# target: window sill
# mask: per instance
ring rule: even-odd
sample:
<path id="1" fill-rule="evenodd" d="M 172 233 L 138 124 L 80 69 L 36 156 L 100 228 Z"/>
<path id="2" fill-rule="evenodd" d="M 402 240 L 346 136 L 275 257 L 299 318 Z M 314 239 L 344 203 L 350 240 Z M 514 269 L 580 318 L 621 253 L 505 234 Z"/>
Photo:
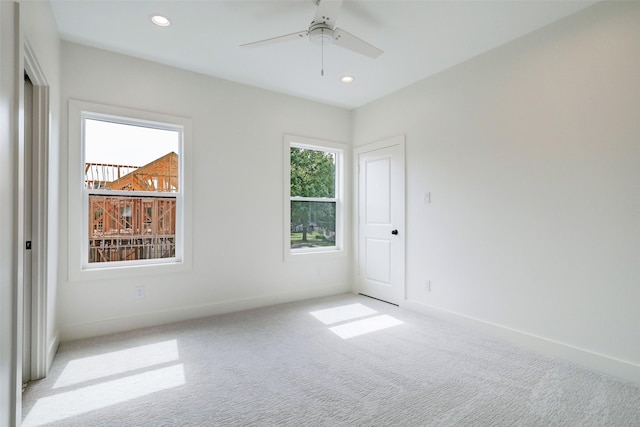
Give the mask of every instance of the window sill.
<path id="1" fill-rule="evenodd" d="M 339 258 L 345 257 L 346 253 L 344 249 L 328 249 L 326 250 L 298 251 L 285 251 L 285 262 L 290 261 L 305 261 L 322 259 Z"/>
<path id="2" fill-rule="evenodd" d="M 71 282 L 122 279 L 136 277 L 152 276 L 186 272 L 192 269 L 191 264 L 184 261 L 177 261 L 173 262 L 167 262 L 161 263 L 132 265 L 128 264 L 122 264 L 115 266 L 104 266 L 84 268 L 79 267 L 70 271 L 69 278 Z"/>

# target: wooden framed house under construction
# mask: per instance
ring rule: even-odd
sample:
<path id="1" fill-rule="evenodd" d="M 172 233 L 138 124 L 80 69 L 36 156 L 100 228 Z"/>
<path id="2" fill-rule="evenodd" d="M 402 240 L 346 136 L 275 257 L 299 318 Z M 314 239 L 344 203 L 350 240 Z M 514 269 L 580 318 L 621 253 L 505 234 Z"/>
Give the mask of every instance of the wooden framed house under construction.
<path id="1" fill-rule="evenodd" d="M 88 263 L 138 260 L 145 259 L 170 258 L 175 257 L 176 215 L 176 199 L 175 194 L 178 190 L 178 154 L 171 152 L 141 167 L 122 165 L 91 163 L 85 163 L 85 185 L 89 192 L 88 202 L 89 206 L 89 249 Z M 136 192 L 130 196 L 122 192 Z"/>

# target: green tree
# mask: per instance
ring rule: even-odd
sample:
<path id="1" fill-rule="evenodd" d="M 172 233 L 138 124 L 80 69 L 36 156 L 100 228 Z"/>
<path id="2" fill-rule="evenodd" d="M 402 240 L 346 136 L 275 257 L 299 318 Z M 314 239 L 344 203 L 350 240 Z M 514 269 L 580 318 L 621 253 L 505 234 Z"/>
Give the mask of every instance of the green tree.
<path id="1" fill-rule="evenodd" d="M 335 155 L 329 152 L 295 147 L 291 147 L 290 152 L 291 174 L 290 178 L 291 188 L 291 197 L 331 198 L 335 198 Z M 312 222 L 330 231 L 335 231 L 335 203 L 327 202 L 291 201 L 291 214 L 292 230 L 302 225 L 302 242 L 308 242 L 307 232 Z"/>

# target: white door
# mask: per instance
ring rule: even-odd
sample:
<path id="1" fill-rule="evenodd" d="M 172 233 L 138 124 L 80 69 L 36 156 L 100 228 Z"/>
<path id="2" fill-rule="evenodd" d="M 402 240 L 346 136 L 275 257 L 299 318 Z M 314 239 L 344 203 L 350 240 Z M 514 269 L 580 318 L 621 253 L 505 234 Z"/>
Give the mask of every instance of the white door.
<path id="1" fill-rule="evenodd" d="M 404 255 L 405 235 L 404 216 L 405 194 L 404 157 L 404 135 L 402 135 L 357 149 L 358 175 L 358 261 L 357 281 L 360 293 L 395 304 L 404 299 Z"/>

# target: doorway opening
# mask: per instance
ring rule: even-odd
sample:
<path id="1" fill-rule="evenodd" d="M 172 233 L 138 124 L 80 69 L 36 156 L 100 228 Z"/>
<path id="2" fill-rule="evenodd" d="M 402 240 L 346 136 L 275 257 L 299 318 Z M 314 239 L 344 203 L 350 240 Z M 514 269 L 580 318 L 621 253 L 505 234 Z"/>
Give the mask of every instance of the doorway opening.
<path id="1" fill-rule="evenodd" d="M 22 278 L 21 284 L 22 305 L 21 328 L 18 332 L 22 339 L 21 354 L 23 384 L 46 376 L 51 358 L 49 354 L 47 322 L 48 221 L 49 121 L 50 108 L 48 83 L 29 45 L 25 43 L 24 50 L 23 117 L 21 130 L 23 144 L 21 157 L 22 161 L 20 178 L 24 189 L 21 199 L 21 229 L 22 261 L 20 266 Z"/>

